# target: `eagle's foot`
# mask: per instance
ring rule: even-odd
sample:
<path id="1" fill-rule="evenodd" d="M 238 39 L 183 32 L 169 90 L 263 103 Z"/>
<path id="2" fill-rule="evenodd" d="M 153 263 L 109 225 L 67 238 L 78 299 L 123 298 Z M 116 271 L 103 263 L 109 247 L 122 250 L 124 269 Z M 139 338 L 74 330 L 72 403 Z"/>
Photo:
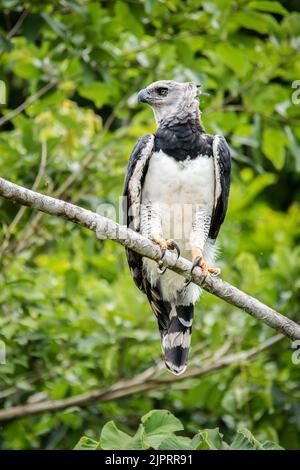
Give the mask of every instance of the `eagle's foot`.
<path id="1" fill-rule="evenodd" d="M 196 256 L 193 261 L 192 270 L 191 268 L 191 273 L 193 273 L 193 270 L 198 266 L 201 268 L 203 277 L 207 277 L 209 273 L 210 274 L 213 276 L 217 276 L 219 275 L 221 271 L 220 268 L 214 267 L 209 267 L 205 261 L 204 260 L 202 256 Z"/>
<path id="2" fill-rule="evenodd" d="M 167 268 L 163 265 L 162 260 L 165 254 L 166 250 L 173 250 L 175 249 L 177 253 L 177 260 L 180 256 L 180 249 L 177 243 L 172 239 L 165 240 L 164 238 L 156 236 L 150 236 L 149 239 L 153 241 L 155 243 L 160 247 L 162 251 L 162 255 L 161 260 L 157 262 L 157 270 L 159 274 L 164 274 Z"/>
<path id="3" fill-rule="evenodd" d="M 210 273 L 213 276 L 218 276 L 221 272 L 220 268 L 214 267 L 209 267 L 205 261 L 204 260 L 201 250 L 196 249 L 198 250 L 193 251 L 192 256 L 193 262 L 191 270 L 191 274 L 192 274 L 194 270 L 198 265 L 201 269 L 202 271 L 202 275 L 205 279 Z M 184 286 L 187 287 L 192 281 L 187 279 Z"/>

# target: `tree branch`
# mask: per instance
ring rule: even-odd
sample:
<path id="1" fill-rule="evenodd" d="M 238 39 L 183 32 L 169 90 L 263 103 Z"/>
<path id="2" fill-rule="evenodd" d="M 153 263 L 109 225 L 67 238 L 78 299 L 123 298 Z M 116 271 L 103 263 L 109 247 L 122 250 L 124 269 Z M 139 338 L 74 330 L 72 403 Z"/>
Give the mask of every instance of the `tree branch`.
<path id="1" fill-rule="evenodd" d="M 162 253 L 160 248 L 148 239 L 126 227 L 98 214 L 62 200 L 53 198 L 25 188 L 0 178 L 0 195 L 10 200 L 54 216 L 60 217 L 96 232 L 97 236 L 102 239 L 107 238 L 115 241 L 123 246 L 131 249 L 144 256 L 157 261 L 162 258 Z M 243 310 L 275 330 L 293 340 L 300 339 L 300 325 L 254 298 L 219 278 L 210 276 L 204 279 L 200 268 L 196 268 L 191 276 L 192 263 L 182 257 L 178 259 L 174 253 L 167 251 L 163 257 L 163 265 L 192 281 L 210 293 Z"/>
<path id="2" fill-rule="evenodd" d="M 245 360 L 250 360 L 256 357 L 258 353 L 264 351 L 280 341 L 285 336 L 278 334 L 265 341 L 258 347 L 236 353 L 223 356 L 217 352 L 214 357 L 203 366 L 191 368 L 182 375 L 178 376 L 172 375 L 162 369 L 162 364 L 149 369 L 133 378 L 128 380 L 121 380 L 110 387 L 106 389 L 100 389 L 91 391 L 75 396 L 64 399 L 56 400 L 50 400 L 11 407 L 6 409 L 0 410 L 0 422 L 9 420 L 22 418 L 44 412 L 54 412 L 63 410 L 74 406 L 83 407 L 132 395 L 136 393 L 146 392 L 163 388 L 170 384 L 179 382 L 186 379 L 203 377 Z M 222 353 L 223 347 L 220 350 Z"/>

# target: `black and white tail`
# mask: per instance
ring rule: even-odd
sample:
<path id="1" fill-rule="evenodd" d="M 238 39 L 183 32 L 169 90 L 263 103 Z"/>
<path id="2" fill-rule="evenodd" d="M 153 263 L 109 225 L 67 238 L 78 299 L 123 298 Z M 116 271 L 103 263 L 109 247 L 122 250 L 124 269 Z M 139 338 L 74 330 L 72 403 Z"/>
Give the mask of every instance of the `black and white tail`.
<path id="1" fill-rule="evenodd" d="M 194 305 L 191 303 L 187 305 L 180 305 L 180 293 L 178 296 L 178 305 L 175 301 L 171 303 L 162 299 L 160 289 L 152 286 L 148 283 L 144 283 L 144 288 L 151 306 L 156 316 L 161 337 L 162 348 L 164 356 L 165 363 L 168 369 L 173 373 L 177 375 L 181 374 L 185 371 L 187 364 L 190 345 L 194 312 Z"/>
<path id="2" fill-rule="evenodd" d="M 185 371 L 187 364 L 191 340 L 192 324 L 194 312 L 194 307 L 193 303 L 188 305 L 171 305 L 169 320 L 165 328 L 160 328 L 162 347 L 163 350 L 165 363 L 168 369 L 173 373 L 179 375 Z"/>

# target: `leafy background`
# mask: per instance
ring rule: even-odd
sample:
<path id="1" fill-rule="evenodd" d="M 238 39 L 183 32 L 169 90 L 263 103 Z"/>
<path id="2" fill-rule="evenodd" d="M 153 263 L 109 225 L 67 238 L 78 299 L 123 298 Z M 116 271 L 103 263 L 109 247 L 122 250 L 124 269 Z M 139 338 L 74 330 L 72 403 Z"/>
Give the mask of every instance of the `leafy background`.
<path id="1" fill-rule="evenodd" d="M 225 279 L 299 322 L 300 154 L 300 106 L 292 102 L 294 80 L 300 79 L 300 7 L 297 1 L 199 0 L 92 1 L 86 0 L 30 1 L 2 0 L 0 18 L 0 78 L 6 82 L 7 104 L 1 107 L 0 174 L 10 180 L 71 201 L 93 210 L 104 204 L 118 205 L 127 160 L 137 138 L 155 128 L 151 110 L 136 104 L 136 91 L 155 80 L 164 78 L 199 82 L 210 95 L 201 99 L 204 126 L 208 132 L 224 134 L 230 143 L 234 160 L 232 189 L 228 216 L 220 234 L 222 256 L 219 261 Z M 129 379 L 157 364 L 161 354 L 156 324 L 147 302 L 134 286 L 128 272 L 123 249 L 112 242 L 97 241 L 93 234 L 57 219 L 31 212 L 0 199 L 0 257 L 0 339 L 6 343 L 7 363 L 0 366 L 0 392 L 1 408 L 50 399 L 58 400 L 111 385 L 123 379 Z M 111 420 L 132 436 L 141 418 L 153 408 L 170 410 L 184 425 L 185 435 L 191 437 L 201 429 L 219 427 L 226 442 L 232 442 L 238 428 L 248 428 L 259 441 L 272 440 L 289 449 L 300 449 L 300 365 L 293 364 L 291 343 L 285 339 L 250 361 L 241 361 L 208 376 L 186 380 L 146 393 L 140 393 L 83 408 L 75 408 L 0 423 L 2 449 L 71 449 L 83 434 L 96 441 L 104 424 Z M 205 364 L 217 351 L 233 353 L 255 347 L 274 334 L 270 329 L 239 310 L 205 294 L 197 306 L 190 366 Z"/>

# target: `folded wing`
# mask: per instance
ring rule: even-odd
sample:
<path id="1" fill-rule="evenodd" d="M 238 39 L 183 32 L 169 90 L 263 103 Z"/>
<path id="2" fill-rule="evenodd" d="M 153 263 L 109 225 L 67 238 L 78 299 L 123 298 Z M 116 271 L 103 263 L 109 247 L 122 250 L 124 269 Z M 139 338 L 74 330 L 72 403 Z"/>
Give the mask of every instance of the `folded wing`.
<path id="1" fill-rule="evenodd" d="M 209 234 L 209 238 L 215 240 L 217 237 L 221 226 L 225 218 L 227 210 L 229 197 L 230 185 L 231 159 L 230 150 L 224 137 L 216 135 L 214 139 L 213 144 L 213 153 L 215 173 L 215 186 L 214 205 Z"/>

